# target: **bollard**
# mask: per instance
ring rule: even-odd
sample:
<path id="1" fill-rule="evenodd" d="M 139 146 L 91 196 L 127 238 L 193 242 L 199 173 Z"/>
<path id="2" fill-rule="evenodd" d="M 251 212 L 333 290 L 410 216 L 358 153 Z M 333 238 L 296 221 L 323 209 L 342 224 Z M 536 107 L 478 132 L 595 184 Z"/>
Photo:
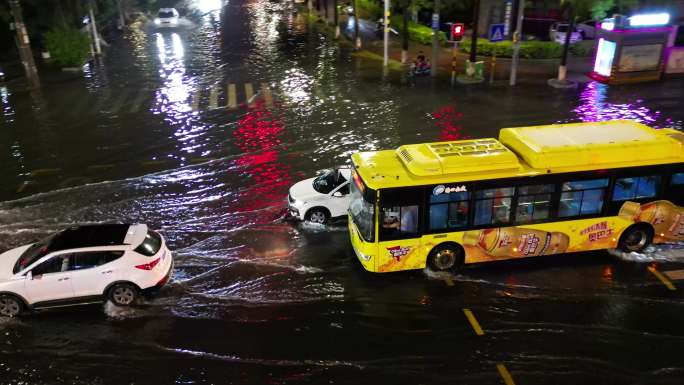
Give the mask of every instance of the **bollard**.
<path id="1" fill-rule="evenodd" d="M 493 57 L 492 55 L 491 63 L 490 74 L 489 83 L 492 84 L 494 80 L 494 76 L 496 61 L 496 55 L 494 55 Z"/>

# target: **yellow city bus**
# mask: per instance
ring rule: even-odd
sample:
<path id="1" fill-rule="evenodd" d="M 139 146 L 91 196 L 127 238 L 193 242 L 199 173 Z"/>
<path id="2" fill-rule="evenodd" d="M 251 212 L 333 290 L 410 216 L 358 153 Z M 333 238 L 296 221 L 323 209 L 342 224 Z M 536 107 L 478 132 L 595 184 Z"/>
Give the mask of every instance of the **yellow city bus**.
<path id="1" fill-rule="evenodd" d="M 350 238 L 356 255 L 365 269 L 372 272 L 387 272 L 428 267 L 434 270 L 455 270 L 464 264 L 610 248 L 618 248 L 628 252 L 640 252 L 651 244 L 684 240 L 684 152 L 684 133 L 674 129 L 657 130 L 633 121 L 617 120 L 610 122 L 566 124 L 501 129 L 498 140 L 494 138 L 405 145 L 393 150 L 355 153 L 351 157 L 353 165 L 349 219 Z"/>

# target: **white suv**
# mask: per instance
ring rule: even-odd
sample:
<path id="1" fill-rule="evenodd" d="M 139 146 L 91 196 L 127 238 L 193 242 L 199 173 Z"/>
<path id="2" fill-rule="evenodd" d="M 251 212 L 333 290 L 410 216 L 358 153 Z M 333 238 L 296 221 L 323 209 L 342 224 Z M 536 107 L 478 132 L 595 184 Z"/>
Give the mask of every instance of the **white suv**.
<path id="1" fill-rule="evenodd" d="M 172 256 L 162 236 L 141 224 L 104 224 L 73 227 L 59 232 L 39 242 L 16 248 L 0 254 L 0 316 L 15 316 L 25 309 L 35 309 L 95 303 L 108 299 L 118 306 L 133 305 L 140 294 L 152 292 L 165 284 L 170 277 L 173 266 Z"/>
<path id="2" fill-rule="evenodd" d="M 289 213 L 292 217 L 301 220 L 307 220 L 314 223 L 325 224 L 331 217 L 337 217 L 346 215 L 350 201 L 350 187 L 349 183 L 351 176 L 351 170 L 347 167 L 341 167 L 339 168 L 327 170 L 322 174 L 317 177 L 304 180 L 295 184 L 290 188 L 288 197 Z"/>

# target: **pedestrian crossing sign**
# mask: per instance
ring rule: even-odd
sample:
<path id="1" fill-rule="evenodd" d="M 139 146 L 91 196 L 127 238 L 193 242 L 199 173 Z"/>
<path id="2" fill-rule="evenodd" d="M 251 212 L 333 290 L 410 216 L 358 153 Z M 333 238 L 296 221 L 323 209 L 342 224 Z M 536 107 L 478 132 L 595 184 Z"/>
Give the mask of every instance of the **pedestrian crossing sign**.
<path id="1" fill-rule="evenodd" d="M 489 41 L 492 42 L 496 42 L 504 40 L 504 38 L 505 24 L 492 24 L 491 26 L 490 24 L 489 35 Z"/>

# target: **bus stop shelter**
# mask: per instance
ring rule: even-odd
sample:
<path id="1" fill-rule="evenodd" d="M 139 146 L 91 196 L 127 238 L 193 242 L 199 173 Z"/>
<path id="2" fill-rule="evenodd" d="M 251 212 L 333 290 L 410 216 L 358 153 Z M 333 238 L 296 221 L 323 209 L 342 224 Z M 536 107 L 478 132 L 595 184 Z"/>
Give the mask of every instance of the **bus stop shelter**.
<path id="1" fill-rule="evenodd" d="M 610 84 L 621 84 L 660 80 L 664 71 L 667 48 L 672 29 L 669 25 L 669 13 L 660 14 L 647 14 L 628 17 L 617 15 L 612 18 L 603 20 L 597 30 L 596 39 L 596 53 L 593 70 L 589 75 L 593 79 Z"/>

